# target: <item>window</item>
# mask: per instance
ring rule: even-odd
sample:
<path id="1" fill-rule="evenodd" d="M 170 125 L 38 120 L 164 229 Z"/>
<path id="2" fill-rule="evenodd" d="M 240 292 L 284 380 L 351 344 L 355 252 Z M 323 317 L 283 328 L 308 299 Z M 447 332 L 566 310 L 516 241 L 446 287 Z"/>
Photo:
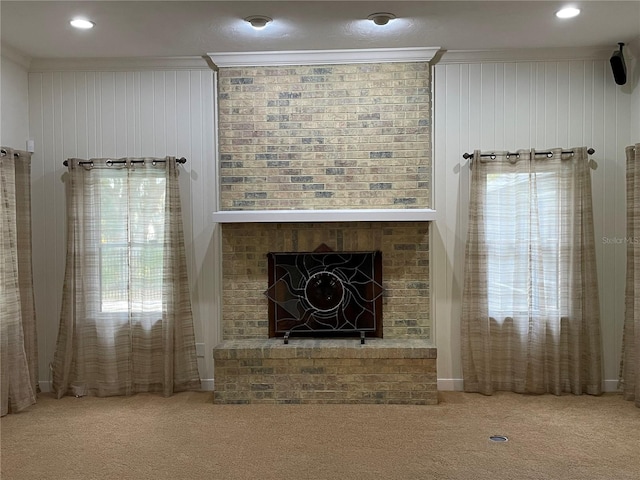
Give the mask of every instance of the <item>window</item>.
<path id="1" fill-rule="evenodd" d="M 558 317 L 566 314 L 567 303 L 564 299 L 567 289 L 562 289 L 563 273 L 560 267 L 562 255 L 568 255 L 568 246 L 564 241 L 561 208 L 563 201 L 563 193 L 559 186 L 557 173 L 544 171 L 532 173 L 493 173 L 487 175 L 485 232 L 487 248 L 488 307 L 490 317 L 500 321 L 507 317 L 534 315 L 549 315 Z"/>
<path id="2" fill-rule="evenodd" d="M 100 178 L 97 187 L 99 191 L 99 229 L 100 235 L 99 248 L 100 302 L 102 312 L 156 312 L 162 310 L 163 256 L 165 192 L 165 178 L 156 176 L 148 177 L 127 176 L 127 170 L 122 170 L 123 176 Z"/>

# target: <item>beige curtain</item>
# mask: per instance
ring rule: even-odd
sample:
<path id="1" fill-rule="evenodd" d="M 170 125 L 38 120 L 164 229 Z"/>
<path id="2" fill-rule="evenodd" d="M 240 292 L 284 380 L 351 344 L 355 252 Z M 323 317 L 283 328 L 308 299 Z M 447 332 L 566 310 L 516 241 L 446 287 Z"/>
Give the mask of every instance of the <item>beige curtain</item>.
<path id="1" fill-rule="evenodd" d="M 20 411 L 36 402 L 38 370 L 36 323 L 33 291 L 31 253 L 31 222 L 30 169 L 31 153 L 2 147 L 0 153 L 0 248 L 1 252 L 0 259 L 1 377 L 1 415 Z"/>
<path id="2" fill-rule="evenodd" d="M 624 397 L 629 400 L 634 401 L 636 406 L 640 407 L 640 142 L 634 146 L 630 146 L 626 148 L 627 173 L 626 177 L 627 199 L 627 261 L 625 307 L 625 316 L 622 353 L 621 384 Z"/>
<path id="3" fill-rule="evenodd" d="M 492 394 L 497 389 L 525 393 L 560 393 L 564 392 L 600 394 L 602 380 L 598 290 L 596 272 L 589 161 L 586 148 L 572 148 L 573 154 L 558 149 L 542 152 L 523 150 L 515 154 L 499 153 L 489 156 L 476 151 L 473 156 L 469 228 L 466 249 L 463 306 L 461 325 L 464 387 L 466 391 Z"/>
<path id="4" fill-rule="evenodd" d="M 134 394 L 140 392 L 161 392 L 166 395 L 200 386 L 196 360 L 194 332 L 187 276 L 178 181 L 178 168 L 174 157 L 160 159 L 145 158 L 70 160 L 67 183 L 68 248 L 60 325 L 53 365 L 53 388 L 59 398 L 65 394 L 106 396 Z"/>

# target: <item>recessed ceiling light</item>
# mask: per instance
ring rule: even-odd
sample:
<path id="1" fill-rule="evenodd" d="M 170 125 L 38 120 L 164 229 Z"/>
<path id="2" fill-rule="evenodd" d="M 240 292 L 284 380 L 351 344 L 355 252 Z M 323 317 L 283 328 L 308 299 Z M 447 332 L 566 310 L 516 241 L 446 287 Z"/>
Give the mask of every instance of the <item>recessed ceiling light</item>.
<path id="1" fill-rule="evenodd" d="M 94 27 L 95 23 L 86 19 L 82 18 L 74 18 L 74 19 L 70 21 L 70 23 L 74 28 L 83 29 L 90 29 Z"/>
<path id="2" fill-rule="evenodd" d="M 380 12 L 371 14 L 367 18 L 375 23 L 375 24 L 380 26 L 388 24 L 390 20 L 397 18 L 394 14 L 385 12 Z"/>
<path id="3" fill-rule="evenodd" d="M 257 30 L 260 30 L 266 27 L 267 24 L 273 20 L 269 17 L 261 15 L 255 15 L 244 18 L 244 20 L 251 24 L 252 27 Z"/>
<path id="4" fill-rule="evenodd" d="M 566 7 L 556 12 L 556 16 L 561 19 L 572 18 L 578 16 L 580 13 L 580 9 L 573 7 Z"/>

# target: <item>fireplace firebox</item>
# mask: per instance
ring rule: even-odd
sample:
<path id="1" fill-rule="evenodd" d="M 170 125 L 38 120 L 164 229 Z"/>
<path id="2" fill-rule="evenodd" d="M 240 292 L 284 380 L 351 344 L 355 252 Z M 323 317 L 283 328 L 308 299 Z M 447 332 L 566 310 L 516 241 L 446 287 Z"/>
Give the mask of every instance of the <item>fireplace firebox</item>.
<path id="1" fill-rule="evenodd" d="M 334 252 L 322 245 L 313 252 L 268 252 L 268 289 L 264 292 L 269 301 L 269 337 L 306 336 L 320 337 L 357 336 L 383 337 L 382 306 L 382 255 L 381 251 L 363 252 Z"/>

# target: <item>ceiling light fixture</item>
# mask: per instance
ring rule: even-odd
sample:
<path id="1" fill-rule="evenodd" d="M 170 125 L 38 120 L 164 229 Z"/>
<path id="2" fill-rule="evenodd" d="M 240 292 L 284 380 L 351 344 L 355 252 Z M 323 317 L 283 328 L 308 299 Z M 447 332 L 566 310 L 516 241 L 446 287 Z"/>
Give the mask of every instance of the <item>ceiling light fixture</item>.
<path id="1" fill-rule="evenodd" d="M 373 21 L 375 24 L 380 26 L 387 25 L 389 21 L 396 18 L 395 14 L 384 12 L 374 13 L 369 15 L 366 19 Z"/>
<path id="2" fill-rule="evenodd" d="M 254 29 L 259 30 L 265 28 L 268 23 L 273 20 L 269 17 L 261 15 L 255 15 L 244 18 L 245 21 L 251 24 Z"/>
<path id="3" fill-rule="evenodd" d="M 90 29 L 94 27 L 95 23 L 86 19 L 82 18 L 75 18 L 70 21 L 70 23 L 74 28 L 81 29 Z"/>
<path id="4" fill-rule="evenodd" d="M 578 16 L 580 13 L 580 9 L 573 7 L 566 7 L 556 12 L 556 16 L 559 18 L 563 19 L 572 18 Z"/>

